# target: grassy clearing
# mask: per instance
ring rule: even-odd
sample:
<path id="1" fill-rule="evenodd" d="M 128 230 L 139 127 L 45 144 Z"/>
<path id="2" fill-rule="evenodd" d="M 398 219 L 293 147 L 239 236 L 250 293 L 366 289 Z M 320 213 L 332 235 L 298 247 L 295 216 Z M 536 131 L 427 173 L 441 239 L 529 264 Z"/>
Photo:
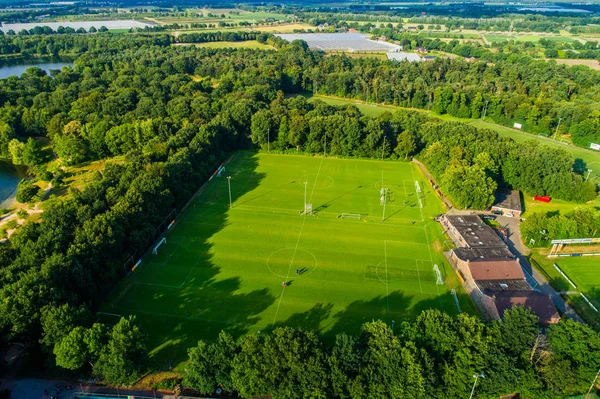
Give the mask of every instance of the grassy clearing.
<path id="1" fill-rule="evenodd" d="M 441 253 L 444 235 L 433 217 L 444 209 L 416 165 L 410 163 L 339 159 L 239 152 L 227 166 L 226 174 L 231 176 L 232 208 L 228 208 L 228 186 L 225 177 L 213 179 L 168 234 L 166 243 L 159 248 L 158 255 L 148 255 L 139 268 L 124 280 L 102 307 L 103 312 L 115 314 L 136 314 L 149 337 L 151 353 L 156 367 L 160 369 L 185 360 L 185 349 L 196 344 L 198 339 L 212 339 L 224 328 L 238 338 L 247 333 L 285 325 L 319 330 L 329 340 L 338 332 L 357 333 L 362 323 L 375 319 L 398 322 L 415 317 L 424 309 L 438 308 L 455 315 L 457 310 L 449 290 L 455 288 L 462 293 L 457 278 Z M 385 222 L 381 222 L 383 211 L 380 201 L 382 178 L 390 196 L 385 211 Z M 425 208 L 419 208 L 414 181 L 419 180 L 424 191 Z M 312 203 L 316 216 L 301 216 L 305 190 L 307 202 Z M 471 302 L 465 294 L 459 294 L 463 311 L 474 312 Z M 438 263 L 445 280 L 446 285 L 437 285 L 433 265 Z M 359 219 L 338 218 L 343 212 L 361 215 Z M 116 321 L 116 316 L 104 315 L 103 320 L 108 323 Z"/>
<path id="2" fill-rule="evenodd" d="M 597 272 L 600 265 L 600 258 L 596 256 L 594 257 L 570 257 L 548 258 L 537 251 L 533 256 L 534 265 L 549 277 L 549 281 L 552 286 L 560 292 L 565 292 L 570 291 L 572 294 L 565 295 L 568 301 L 587 322 L 597 328 L 600 328 L 600 315 L 588 305 L 579 293 L 583 293 L 597 308 L 600 308 L 600 273 Z M 555 269 L 554 264 L 558 266 L 576 286 L 576 288 L 570 285 L 566 279 Z"/>
<path id="3" fill-rule="evenodd" d="M 177 44 L 178 45 L 192 45 L 196 47 L 203 48 L 237 48 L 256 49 L 260 49 L 273 50 L 272 46 L 266 44 L 262 44 L 254 40 L 247 41 L 238 41 L 232 42 L 228 41 L 218 42 L 213 42 L 199 43 L 191 44 L 193 43 Z"/>

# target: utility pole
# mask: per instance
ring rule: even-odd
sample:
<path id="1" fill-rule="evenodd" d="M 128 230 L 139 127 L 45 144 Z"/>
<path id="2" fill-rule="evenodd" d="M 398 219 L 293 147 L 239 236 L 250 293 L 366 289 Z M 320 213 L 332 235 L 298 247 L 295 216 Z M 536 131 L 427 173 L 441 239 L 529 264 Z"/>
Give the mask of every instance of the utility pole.
<path id="1" fill-rule="evenodd" d="M 585 180 L 587 182 L 592 171 L 592 169 L 588 169 L 588 173 Z"/>
<path id="2" fill-rule="evenodd" d="M 305 217 L 306 213 L 306 204 L 307 190 L 307 186 L 308 182 L 306 180 L 304 183 L 304 209 L 303 214 Z"/>
<path id="3" fill-rule="evenodd" d="M 486 104 L 485 104 L 483 116 L 482 115 L 482 120 L 485 120 L 485 118 L 487 111 L 489 100 L 486 100 Z"/>
<path id="4" fill-rule="evenodd" d="M 595 377 L 587 393 L 585 397 L 586 399 L 592 390 L 596 382 L 596 381 L 600 375 L 600 370 L 599 368 L 598 372 Z"/>
<path id="5" fill-rule="evenodd" d="M 475 379 L 474 385 L 473 385 L 471 393 L 469 399 L 473 399 L 471 398 L 473 397 L 477 382 L 479 377 L 484 377 L 484 374 L 482 373 L 478 374 L 473 375 L 473 376 Z"/>
<path id="6" fill-rule="evenodd" d="M 231 190 L 231 186 L 230 182 L 231 180 L 231 176 L 228 176 L 227 178 L 228 182 L 229 194 L 229 208 L 233 207 L 232 206 L 232 201 Z"/>
<path id="7" fill-rule="evenodd" d="M 384 222 L 385 218 L 385 210 L 387 199 L 387 193 L 388 189 L 386 187 L 384 190 L 383 211 L 382 218 L 381 222 Z"/>
<path id="8" fill-rule="evenodd" d="M 562 118 L 563 117 L 559 117 L 559 120 L 555 131 L 554 138 L 555 139 L 556 139 Z"/>

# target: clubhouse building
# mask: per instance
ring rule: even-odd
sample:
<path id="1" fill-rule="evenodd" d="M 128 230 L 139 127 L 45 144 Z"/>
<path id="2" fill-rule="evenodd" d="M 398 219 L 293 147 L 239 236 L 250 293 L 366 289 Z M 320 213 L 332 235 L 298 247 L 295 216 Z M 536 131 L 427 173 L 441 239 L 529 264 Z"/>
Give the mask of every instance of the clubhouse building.
<path id="1" fill-rule="evenodd" d="M 451 250 L 447 255 L 467 291 L 487 320 L 498 320 L 502 318 L 504 311 L 515 306 L 523 306 L 528 308 L 539 317 L 540 325 L 545 326 L 558 322 L 560 317 L 550 297 L 533 289 L 527 281 L 518 258 L 514 256 L 500 236 L 477 215 L 443 215 L 440 220 L 442 225 L 457 247 Z"/>

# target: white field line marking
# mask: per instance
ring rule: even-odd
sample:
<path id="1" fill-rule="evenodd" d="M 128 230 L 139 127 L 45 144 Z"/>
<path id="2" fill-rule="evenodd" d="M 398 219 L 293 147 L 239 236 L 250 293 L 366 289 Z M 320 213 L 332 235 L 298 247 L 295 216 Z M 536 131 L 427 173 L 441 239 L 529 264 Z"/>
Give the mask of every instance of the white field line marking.
<path id="1" fill-rule="evenodd" d="M 384 241 L 384 257 L 385 261 L 386 279 L 386 296 L 387 308 L 387 312 L 390 313 L 389 304 L 389 283 L 388 276 L 387 257 L 387 244 L 385 239 Z"/>
<path id="2" fill-rule="evenodd" d="M 298 247 L 302 234 L 304 226 L 305 226 L 306 216 L 303 216 L 303 219 L 301 227 L 294 250 L 290 264 L 287 271 L 286 280 L 287 281 L 294 262 Z M 309 200 L 309 203 L 311 203 L 314 192 L 318 179 L 323 162 L 323 158 L 321 158 L 317 174 Z M 282 287 L 282 291 L 280 297 L 275 315 L 274 316 L 272 324 L 274 324 L 277 318 L 286 287 Z"/>

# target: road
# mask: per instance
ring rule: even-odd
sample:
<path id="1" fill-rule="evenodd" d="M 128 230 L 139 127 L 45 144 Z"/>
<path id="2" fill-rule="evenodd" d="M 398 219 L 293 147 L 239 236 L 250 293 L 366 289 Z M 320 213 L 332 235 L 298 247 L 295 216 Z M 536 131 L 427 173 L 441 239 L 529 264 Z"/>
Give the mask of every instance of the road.
<path id="1" fill-rule="evenodd" d="M 532 267 L 527 257 L 531 251 L 522 243 L 520 228 L 520 219 L 502 216 L 498 216 L 497 221 L 504 227 L 508 229 L 509 233 L 509 248 L 518 258 L 524 271 L 526 272 L 528 282 L 537 290 L 551 297 L 559 312 L 566 317 L 585 324 L 584 320 L 578 315 L 572 307 L 568 305 L 559 293 L 553 288 L 545 277 L 536 269 Z"/>

